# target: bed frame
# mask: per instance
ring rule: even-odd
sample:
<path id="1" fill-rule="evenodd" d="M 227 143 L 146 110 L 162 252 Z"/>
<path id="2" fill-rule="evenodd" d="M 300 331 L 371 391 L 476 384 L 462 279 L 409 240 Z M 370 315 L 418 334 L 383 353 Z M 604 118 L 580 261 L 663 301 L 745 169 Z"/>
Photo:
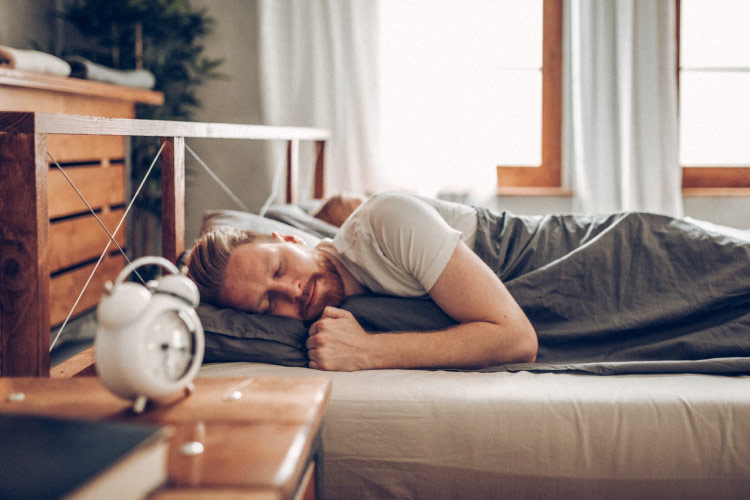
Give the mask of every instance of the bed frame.
<path id="1" fill-rule="evenodd" d="M 232 124 L 128 119 L 27 112 L 0 112 L 0 375 L 5 376 L 50 376 L 50 273 L 48 239 L 47 182 L 49 167 L 45 138 L 51 134 L 110 136 L 143 136 L 160 137 L 164 147 L 161 157 L 162 215 L 162 254 L 174 263 L 185 249 L 184 205 L 185 183 L 185 138 L 212 138 L 254 140 L 279 140 L 287 142 L 286 201 L 291 204 L 298 200 L 299 147 L 302 140 L 315 142 L 315 153 L 313 198 L 322 198 L 324 194 L 324 167 L 325 145 L 330 135 L 325 129 Z M 71 376 L 91 368 L 93 353 L 89 349 L 54 372 L 59 376 Z"/>

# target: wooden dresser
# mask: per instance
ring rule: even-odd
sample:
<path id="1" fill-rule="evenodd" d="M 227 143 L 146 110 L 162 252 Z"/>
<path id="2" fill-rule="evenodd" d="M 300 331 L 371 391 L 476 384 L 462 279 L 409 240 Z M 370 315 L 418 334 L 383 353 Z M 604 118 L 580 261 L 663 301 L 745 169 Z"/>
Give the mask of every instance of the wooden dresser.
<path id="1" fill-rule="evenodd" d="M 50 167 L 47 190 L 48 194 L 50 291 L 50 326 L 55 327 L 64 321 L 109 239 L 107 235 L 67 180 L 48 156 Z M 103 83 L 0 68 L 0 111 L 35 111 L 121 118 L 135 118 L 135 103 L 158 105 L 164 103 L 161 92 L 116 86 Z M 125 173 L 126 149 L 126 138 L 114 136 L 70 136 L 57 135 L 47 137 L 47 151 L 57 160 L 109 230 L 113 232 L 124 212 L 129 190 Z M 109 254 L 102 262 L 76 309 L 74 317 L 93 309 L 98 301 L 105 281 L 114 279 L 125 262 L 115 246 L 111 244 Z M 116 240 L 124 249 L 127 243 L 124 223 L 117 233 Z"/>

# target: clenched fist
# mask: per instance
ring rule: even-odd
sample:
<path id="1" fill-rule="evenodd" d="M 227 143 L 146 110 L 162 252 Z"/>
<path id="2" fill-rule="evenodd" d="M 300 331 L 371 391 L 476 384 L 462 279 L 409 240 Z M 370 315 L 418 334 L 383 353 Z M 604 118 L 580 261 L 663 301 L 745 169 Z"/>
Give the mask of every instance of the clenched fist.
<path id="1" fill-rule="evenodd" d="M 329 306 L 324 309 L 319 320 L 312 324 L 309 330 L 309 335 L 306 345 L 308 349 L 309 367 L 314 369 L 340 371 L 353 371 L 373 368 L 372 364 L 374 343 L 374 335 L 366 332 L 350 312 Z"/>

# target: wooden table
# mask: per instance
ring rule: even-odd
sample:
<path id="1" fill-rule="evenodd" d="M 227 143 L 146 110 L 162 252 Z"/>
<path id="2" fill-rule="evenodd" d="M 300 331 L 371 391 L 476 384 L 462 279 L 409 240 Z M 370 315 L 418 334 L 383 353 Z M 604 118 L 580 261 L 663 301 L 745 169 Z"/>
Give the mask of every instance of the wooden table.
<path id="1" fill-rule="evenodd" d="M 0 412 L 75 418 L 107 419 L 169 425 L 173 430 L 168 461 L 169 484 L 149 497 L 153 500 L 200 499 L 314 499 L 322 483 L 320 429 L 330 391 L 330 380 L 321 378 L 255 377 L 251 378 L 218 378 L 196 379 L 196 391 L 190 396 L 167 406 L 149 406 L 144 414 L 136 415 L 131 412 L 129 403 L 109 393 L 94 376 L 68 379 L 30 378 L 0 378 Z M 187 457 L 179 451 L 185 443 L 198 440 L 204 447 L 203 453 Z"/>

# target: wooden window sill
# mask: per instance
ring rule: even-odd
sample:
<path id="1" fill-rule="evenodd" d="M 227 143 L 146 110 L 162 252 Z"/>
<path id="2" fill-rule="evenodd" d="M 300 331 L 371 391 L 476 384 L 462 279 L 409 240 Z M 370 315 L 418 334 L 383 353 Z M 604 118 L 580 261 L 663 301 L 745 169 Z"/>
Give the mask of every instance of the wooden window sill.
<path id="1" fill-rule="evenodd" d="M 537 196 L 560 197 L 573 197 L 573 192 L 572 190 L 559 187 L 509 187 L 497 187 L 497 196 Z"/>
<path id="2" fill-rule="evenodd" d="M 750 188 L 746 187 L 727 187 L 723 188 L 719 187 L 708 187 L 700 188 L 697 187 L 693 188 L 683 188 L 682 193 L 683 197 L 750 197 Z"/>
<path id="3" fill-rule="evenodd" d="M 573 197 L 573 190 L 557 187 L 497 187 L 497 196 L 516 197 L 533 197 L 537 196 L 556 197 Z M 750 197 L 750 188 L 746 187 L 706 187 L 704 188 L 682 188 L 682 197 Z"/>

